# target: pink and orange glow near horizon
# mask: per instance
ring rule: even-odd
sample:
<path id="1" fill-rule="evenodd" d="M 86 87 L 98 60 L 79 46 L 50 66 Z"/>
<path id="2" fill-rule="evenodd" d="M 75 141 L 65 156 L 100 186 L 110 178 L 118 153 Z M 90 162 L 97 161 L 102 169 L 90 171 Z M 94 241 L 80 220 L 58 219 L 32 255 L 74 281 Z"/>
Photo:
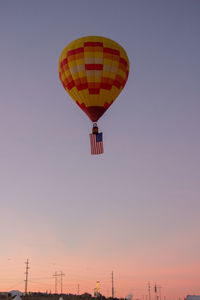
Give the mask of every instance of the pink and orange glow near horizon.
<path id="1" fill-rule="evenodd" d="M 200 206 L 200 159 L 199 117 L 200 105 L 199 66 L 200 40 L 200 2 L 193 0 L 153 1 L 118 0 L 30 1 L 0 1 L 1 66 L 0 71 L 1 95 L 0 126 L 1 130 L 0 175 L 0 292 L 15 289 L 24 290 L 25 262 L 28 257 L 30 263 L 28 291 L 54 292 L 54 273 L 63 271 L 63 293 L 71 293 L 84 292 L 93 293 L 97 280 L 100 281 L 100 291 L 106 296 L 111 296 L 111 272 L 114 272 L 115 296 L 122 297 L 132 294 L 134 299 L 146 300 L 148 295 L 148 281 L 151 287 L 151 300 L 155 300 L 154 286 L 161 287 L 161 300 L 182 300 L 188 294 L 200 294 L 200 220 L 199 216 Z M 63 48 L 73 40 L 86 35 L 104 36 L 114 40 L 124 47 L 130 60 L 130 74 L 125 87 L 118 98 L 98 122 L 99 128 L 104 134 L 104 154 L 100 157 L 90 157 L 89 135 L 92 125 L 90 121 L 65 92 L 59 80 L 57 69 L 59 56 Z M 58 281 L 58 292 L 60 292 L 60 281 Z"/>

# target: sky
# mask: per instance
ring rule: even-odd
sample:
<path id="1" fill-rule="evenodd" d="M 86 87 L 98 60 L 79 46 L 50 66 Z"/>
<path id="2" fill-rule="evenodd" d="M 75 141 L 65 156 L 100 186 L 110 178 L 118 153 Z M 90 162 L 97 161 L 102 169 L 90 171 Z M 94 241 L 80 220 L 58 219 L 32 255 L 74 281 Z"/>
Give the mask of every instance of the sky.
<path id="1" fill-rule="evenodd" d="M 200 294 L 200 220 L 199 216 L 200 206 L 200 136 L 199 132 L 200 90 L 199 80 L 200 76 L 200 2 L 196 0 L 108 0 L 56 0 L 13 1 L 0 1 L 0 144 L 0 292 L 18 288 L 24 292 L 25 262 L 29 258 L 29 272 L 28 291 L 54 291 L 55 287 L 53 273 L 62 271 L 65 275 L 63 279 L 63 293 L 77 293 L 78 285 L 81 293 L 93 293 L 97 280 L 100 281 L 100 292 L 106 296 L 111 296 L 111 272 L 114 272 L 115 295 L 120 298 L 132 293 L 134 299 L 147 300 L 149 282 L 151 289 L 151 298 L 155 299 L 154 284 L 160 287 L 161 299 L 178 300 L 189 294 Z M 99 35 L 113 39 L 124 47 L 130 60 L 130 73 L 126 86 L 110 109 L 103 115 L 98 124 L 104 135 L 104 155 L 90 156 L 89 134 L 92 127 L 91 122 L 64 90 L 58 76 L 58 60 L 61 52 L 66 45 L 77 38 L 90 35 Z M 58 292 L 60 292 L 60 276 L 58 282 Z"/>

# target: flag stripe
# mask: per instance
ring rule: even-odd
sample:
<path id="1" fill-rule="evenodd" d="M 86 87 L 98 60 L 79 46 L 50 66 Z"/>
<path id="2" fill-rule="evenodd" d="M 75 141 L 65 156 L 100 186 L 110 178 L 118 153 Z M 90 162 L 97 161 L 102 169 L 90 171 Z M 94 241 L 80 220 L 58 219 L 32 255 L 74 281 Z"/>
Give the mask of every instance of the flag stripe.
<path id="1" fill-rule="evenodd" d="M 96 141 L 96 135 L 94 134 L 90 134 L 91 149 L 91 153 L 92 155 L 96 155 L 104 153 L 103 146 L 103 141 L 97 142 Z"/>

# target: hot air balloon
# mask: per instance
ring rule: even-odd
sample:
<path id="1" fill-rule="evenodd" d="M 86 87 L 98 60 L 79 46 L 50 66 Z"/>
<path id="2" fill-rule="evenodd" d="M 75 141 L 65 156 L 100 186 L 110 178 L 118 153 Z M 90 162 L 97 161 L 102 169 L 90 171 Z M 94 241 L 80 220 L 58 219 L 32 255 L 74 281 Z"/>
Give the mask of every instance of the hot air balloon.
<path id="1" fill-rule="evenodd" d="M 91 136 L 90 134 L 91 146 L 91 154 L 98 154 L 103 153 L 102 133 L 99 133 L 97 123 L 99 119 L 112 104 L 125 86 L 128 77 L 129 69 L 129 62 L 128 57 L 124 49 L 119 44 L 112 40 L 101 36 L 86 36 L 78 39 L 72 42 L 63 49 L 59 59 L 59 76 L 64 88 L 76 103 L 86 114 L 93 123 L 93 128 Z"/>

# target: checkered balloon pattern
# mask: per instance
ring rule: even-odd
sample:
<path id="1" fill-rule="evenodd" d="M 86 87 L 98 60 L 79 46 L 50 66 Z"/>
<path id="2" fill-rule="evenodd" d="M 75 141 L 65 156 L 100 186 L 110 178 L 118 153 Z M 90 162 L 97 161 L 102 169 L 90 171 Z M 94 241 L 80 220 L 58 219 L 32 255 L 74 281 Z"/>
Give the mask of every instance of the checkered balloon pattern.
<path id="1" fill-rule="evenodd" d="M 129 62 L 128 57 L 124 49 L 119 44 L 112 40 L 107 38 L 95 36 L 89 36 L 87 37 L 80 38 L 72 42 L 63 49 L 59 61 L 59 76 L 64 88 L 79 106 L 88 116 L 92 122 L 97 122 L 98 120 L 115 100 L 125 85 L 128 77 L 129 69 Z"/>

